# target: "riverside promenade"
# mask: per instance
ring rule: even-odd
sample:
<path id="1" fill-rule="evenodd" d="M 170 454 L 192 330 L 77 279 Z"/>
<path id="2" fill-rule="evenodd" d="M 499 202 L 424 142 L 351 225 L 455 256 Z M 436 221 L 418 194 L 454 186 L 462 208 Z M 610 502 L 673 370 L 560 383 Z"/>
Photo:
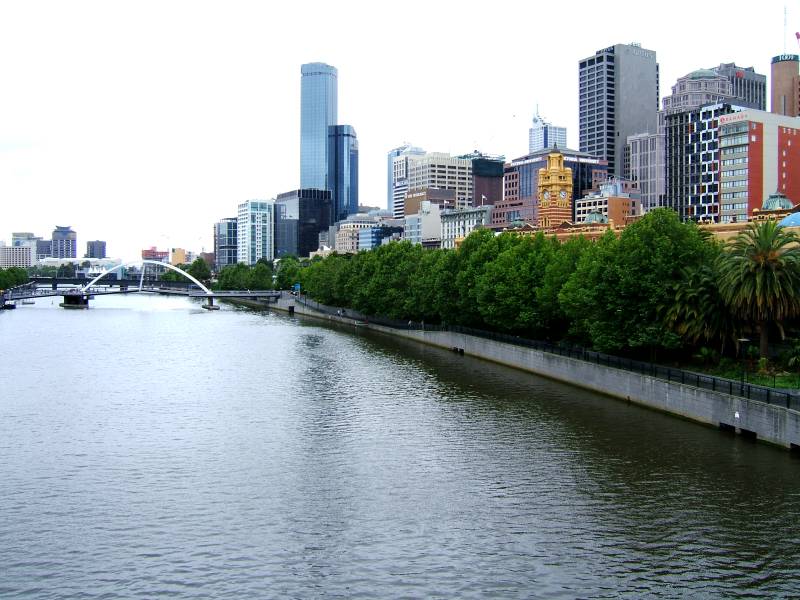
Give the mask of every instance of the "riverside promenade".
<path id="1" fill-rule="evenodd" d="M 797 401 L 788 394 L 783 394 L 787 399 L 784 406 L 703 387 L 572 357 L 456 331 L 397 328 L 375 323 L 343 310 L 335 311 L 317 309 L 304 299 L 285 293 L 268 308 L 343 324 L 421 343 L 484 359 L 590 390 L 628 402 L 634 403 L 720 429 L 795 451 L 800 451 L 800 411 L 796 410 Z M 739 386 L 734 382 L 729 382 L 732 390 Z"/>

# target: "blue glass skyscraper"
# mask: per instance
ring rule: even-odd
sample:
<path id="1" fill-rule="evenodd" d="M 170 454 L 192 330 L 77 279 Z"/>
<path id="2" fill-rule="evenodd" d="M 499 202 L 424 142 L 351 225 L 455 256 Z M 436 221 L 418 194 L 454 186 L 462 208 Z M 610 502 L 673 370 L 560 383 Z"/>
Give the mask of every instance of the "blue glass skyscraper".
<path id="1" fill-rule="evenodd" d="M 324 63 L 309 63 L 301 66 L 301 104 L 300 187 L 306 189 L 310 188 L 333 190 L 328 175 L 329 162 L 328 157 L 328 129 L 337 123 L 337 69 Z"/>
<path id="2" fill-rule="evenodd" d="M 349 215 L 358 213 L 358 143 L 354 128 L 349 125 L 337 125 L 329 127 L 328 133 L 328 168 L 330 189 L 332 193 L 332 223 L 345 219 Z"/>

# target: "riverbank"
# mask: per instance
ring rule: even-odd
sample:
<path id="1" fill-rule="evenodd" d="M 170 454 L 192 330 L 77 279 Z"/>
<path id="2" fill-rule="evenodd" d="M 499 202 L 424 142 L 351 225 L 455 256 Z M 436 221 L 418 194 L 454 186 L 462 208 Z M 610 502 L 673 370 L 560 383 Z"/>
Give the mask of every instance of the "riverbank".
<path id="1" fill-rule="evenodd" d="M 331 322 L 347 325 L 450 350 L 519 369 L 663 412 L 792 450 L 800 450 L 800 412 L 780 406 L 660 378 L 521 346 L 452 331 L 405 330 L 384 326 L 343 315 L 328 314 L 298 302 L 294 296 L 284 295 L 274 304 L 260 306 Z"/>

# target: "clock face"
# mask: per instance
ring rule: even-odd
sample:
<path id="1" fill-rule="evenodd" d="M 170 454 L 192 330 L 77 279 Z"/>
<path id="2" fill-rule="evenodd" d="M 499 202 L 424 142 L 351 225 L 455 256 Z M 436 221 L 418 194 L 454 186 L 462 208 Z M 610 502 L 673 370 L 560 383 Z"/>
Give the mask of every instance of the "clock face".
<path id="1" fill-rule="evenodd" d="M 545 200 L 549 200 L 550 196 L 550 192 L 549 191 L 545 191 L 543 195 L 543 197 Z"/>
<path id="2" fill-rule="evenodd" d="M 561 199 L 565 199 L 567 197 L 567 193 L 565 190 L 561 190 L 559 195 Z"/>

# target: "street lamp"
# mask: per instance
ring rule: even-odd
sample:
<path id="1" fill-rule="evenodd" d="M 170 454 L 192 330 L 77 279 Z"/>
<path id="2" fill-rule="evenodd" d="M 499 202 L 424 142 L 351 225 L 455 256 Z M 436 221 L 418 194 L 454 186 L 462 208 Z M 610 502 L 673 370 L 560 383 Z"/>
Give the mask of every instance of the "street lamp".
<path id="1" fill-rule="evenodd" d="M 739 342 L 742 359 L 742 384 L 744 384 L 746 379 L 746 356 L 747 344 L 749 344 L 751 340 L 748 338 L 739 338 L 737 341 Z"/>

